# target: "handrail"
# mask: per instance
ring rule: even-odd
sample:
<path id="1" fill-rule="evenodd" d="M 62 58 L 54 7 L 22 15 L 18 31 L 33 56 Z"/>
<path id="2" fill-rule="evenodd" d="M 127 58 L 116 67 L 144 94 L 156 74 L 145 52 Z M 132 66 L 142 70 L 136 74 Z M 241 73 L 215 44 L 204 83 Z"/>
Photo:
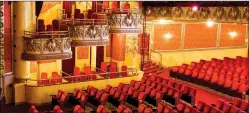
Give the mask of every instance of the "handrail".
<path id="1" fill-rule="evenodd" d="M 151 58 L 152 54 L 151 53 L 153 52 L 159 54 L 160 58 L 159 65 L 162 66 L 162 54 L 159 52 L 152 49 L 150 49 L 150 58 L 148 59 L 153 60 Z"/>
<path id="2" fill-rule="evenodd" d="M 98 25 L 107 24 L 107 19 L 73 19 L 69 18 L 71 19 L 63 19 L 62 22 L 65 22 L 67 25 L 67 23 L 75 25 L 73 24 L 81 24 L 86 25 L 84 24 L 89 25 L 89 24 L 94 25 Z"/>
<path id="3" fill-rule="evenodd" d="M 114 74 L 118 74 L 126 72 L 132 72 L 132 75 L 135 75 L 133 74 L 137 75 L 138 73 L 138 71 L 136 69 L 134 70 L 121 71 L 117 72 L 106 72 L 102 73 L 90 74 L 84 75 L 70 76 L 72 75 L 63 77 L 59 76 L 61 77 L 59 77 L 48 79 L 31 79 L 31 77 L 23 79 L 18 79 L 20 80 L 24 80 L 26 83 L 26 85 L 28 81 L 35 81 L 50 80 L 65 79 L 67 79 L 79 77 L 89 76 L 96 75 L 107 75 Z M 63 73 L 66 73 L 62 71 L 60 71 Z M 117 76 L 116 78 L 118 78 Z"/>
<path id="4" fill-rule="evenodd" d="M 71 76 L 71 75 L 63 71 L 60 72 L 69 76 Z M 62 74 L 61 73 L 61 75 L 62 75 Z"/>

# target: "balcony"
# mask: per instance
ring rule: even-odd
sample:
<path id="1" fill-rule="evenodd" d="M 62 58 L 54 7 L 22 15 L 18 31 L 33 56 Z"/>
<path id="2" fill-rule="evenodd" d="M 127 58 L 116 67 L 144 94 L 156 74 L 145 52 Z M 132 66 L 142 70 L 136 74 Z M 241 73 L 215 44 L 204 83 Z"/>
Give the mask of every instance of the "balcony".
<path id="1" fill-rule="evenodd" d="M 108 17 L 107 15 L 108 20 L 108 24 L 110 28 L 109 32 L 112 33 L 140 33 L 142 32 L 142 28 L 143 18 L 141 12 L 140 12 L 136 9 L 118 9 L 114 11 L 113 12 L 113 8 L 112 11 L 108 11 Z"/>
<path id="2" fill-rule="evenodd" d="M 39 32 L 33 33 L 26 31 L 24 36 L 23 47 L 24 50 L 22 54 L 22 59 L 25 60 L 31 61 L 48 60 L 65 59 L 69 59 L 72 57 L 71 46 L 71 38 L 69 37 L 69 33 L 66 31 L 53 31 Z"/>
<path id="3" fill-rule="evenodd" d="M 106 21 L 105 14 L 98 14 L 97 17 L 101 16 L 100 17 L 103 19 L 68 19 L 62 20 L 62 23 L 68 25 L 70 37 L 72 37 L 72 42 L 71 44 L 73 47 L 78 46 L 100 46 L 107 45 L 109 40 L 109 28 Z"/>

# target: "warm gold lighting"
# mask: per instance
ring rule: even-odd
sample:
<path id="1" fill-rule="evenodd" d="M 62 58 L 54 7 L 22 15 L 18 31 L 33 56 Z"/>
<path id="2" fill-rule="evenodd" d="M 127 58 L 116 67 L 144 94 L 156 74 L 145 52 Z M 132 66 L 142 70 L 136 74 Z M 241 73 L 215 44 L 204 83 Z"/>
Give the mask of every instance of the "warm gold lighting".
<path id="1" fill-rule="evenodd" d="M 212 27 L 214 24 L 214 22 L 212 21 L 207 21 L 207 23 L 206 23 L 208 27 Z"/>
<path id="2" fill-rule="evenodd" d="M 162 19 L 160 19 L 159 22 L 159 24 L 166 24 L 168 22 L 166 20 Z"/>
<path id="3" fill-rule="evenodd" d="M 198 7 L 197 6 L 193 6 L 192 9 L 193 11 L 197 11 L 198 9 Z"/>
<path id="4" fill-rule="evenodd" d="M 235 38 L 237 36 L 237 32 L 233 31 L 234 32 L 229 32 L 229 34 L 231 38 Z"/>
<path id="5" fill-rule="evenodd" d="M 173 36 L 169 33 L 168 33 L 163 36 L 167 39 L 171 39 L 172 37 Z"/>

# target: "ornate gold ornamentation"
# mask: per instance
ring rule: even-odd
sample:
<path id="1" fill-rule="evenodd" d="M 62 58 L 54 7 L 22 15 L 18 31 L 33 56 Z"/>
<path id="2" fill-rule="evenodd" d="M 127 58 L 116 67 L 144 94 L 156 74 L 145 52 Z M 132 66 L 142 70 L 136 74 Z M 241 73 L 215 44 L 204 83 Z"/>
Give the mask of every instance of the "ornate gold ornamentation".
<path id="1" fill-rule="evenodd" d="M 154 18 L 161 17 L 166 18 L 170 20 L 183 21 L 187 20 L 188 21 L 207 21 L 208 18 L 217 22 L 229 22 L 244 23 L 248 23 L 249 16 L 248 13 L 248 7 L 200 7 L 198 11 L 192 11 L 192 7 L 148 7 L 147 6 L 146 11 L 147 20 L 156 19 Z"/>
<path id="2" fill-rule="evenodd" d="M 108 18 L 108 23 L 110 27 L 110 31 L 108 32 L 113 33 L 138 33 L 142 32 L 142 28 L 143 16 L 141 14 L 137 13 L 138 14 L 110 14 L 106 17 Z"/>
<path id="3" fill-rule="evenodd" d="M 106 45 L 109 39 L 109 27 L 106 25 L 76 25 L 72 26 L 68 26 L 70 27 L 70 36 L 72 37 L 72 41 L 71 45 L 74 46 L 91 46 L 102 45 Z"/>
<path id="4" fill-rule="evenodd" d="M 5 69 L 4 64 L 5 66 L 4 59 L 4 31 L 3 33 L 4 29 L 3 25 L 1 26 L 0 27 L 0 88 L 2 88 L 0 92 L 0 97 L 1 99 L 4 94 L 2 93 L 4 92 L 3 89 L 3 78 Z M 0 1 L 0 10 L 1 8 L 0 13 L 1 13 L 0 18 L 0 22 L 3 23 L 4 21 L 4 12 L 3 1 Z"/>
<path id="5" fill-rule="evenodd" d="M 71 38 L 67 37 L 49 38 L 42 37 L 30 38 L 24 37 L 24 50 L 22 56 L 23 59 L 26 60 L 42 60 L 61 59 L 66 59 L 71 58 L 71 53 L 72 55 L 71 48 Z"/>
<path id="6" fill-rule="evenodd" d="M 126 51 L 125 51 L 127 56 L 128 53 L 132 53 L 134 57 L 136 56 L 138 49 L 138 44 L 137 46 L 138 42 L 138 35 L 127 35 L 126 40 Z"/>
<path id="7" fill-rule="evenodd" d="M 70 52 L 68 53 L 64 53 L 58 54 L 60 53 L 56 54 L 30 54 L 22 53 L 22 59 L 25 60 L 33 61 L 44 60 L 48 60 L 63 59 L 71 59 L 72 57 L 72 53 Z"/>

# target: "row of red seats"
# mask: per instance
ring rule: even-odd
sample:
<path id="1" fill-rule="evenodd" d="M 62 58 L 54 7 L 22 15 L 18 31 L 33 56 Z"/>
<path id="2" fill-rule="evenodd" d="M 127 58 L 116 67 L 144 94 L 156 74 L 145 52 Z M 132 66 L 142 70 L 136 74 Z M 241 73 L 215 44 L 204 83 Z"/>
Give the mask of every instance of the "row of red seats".
<path id="1" fill-rule="evenodd" d="M 58 106 L 57 105 L 55 106 L 54 107 L 52 111 L 45 111 L 45 113 L 64 113 L 62 109 Z M 29 112 L 27 113 L 39 113 L 39 112 L 33 104 L 29 109 Z M 83 108 L 82 110 L 80 110 L 72 113 L 85 113 L 84 112 Z M 81 111 L 83 110 L 83 112 Z"/>
<path id="2" fill-rule="evenodd" d="M 247 113 L 234 106 L 230 104 L 223 101 L 218 100 L 218 104 L 216 105 L 210 105 L 204 102 L 200 101 L 198 102 L 196 108 L 197 106 L 197 109 L 205 113 Z"/>
<path id="3" fill-rule="evenodd" d="M 213 68 L 207 68 L 203 69 L 203 65 L 204 67 L 206 64 L 206 62 L 202 60 L 201 59 L 202 64 L 201 65 L 203 64 L 202 69 L 195 68 L 191 68 L 194 70 L 191 70 L 188 65 L 184 64 L 180 67 L 174 67 L 171 73 L 171 76 L 176 77 L 183 80 L 189 81 L 194 83 L 201 84 L 222 92 L 225 93 L 226 93 L 232 96 L 240 97 L 242 98 L 246 94 L 248 90 L 248 85 L 247 87 L 248 81 L 247 77 L 248 73 L 248 69 L 242 69 L 239 67 L 235 68 L 234 67 L 232 72 L 232 70 L 227 71 L 224 69 L 230 69 L 228 68 L 223 67 L 223 69 L 219 70 L 219 68 L 216 70 L 211 69 Z M 196 63 L 192 62 L 190 66 L 192 66 L 194 67 Z M 236 75 L 234 76 L 230 76 L 233 74 L 233 72 L 234 70 Z M 236 77 L 235 76 L 237 76 L 239 76 L 239 73 L 241 73 L 240 78 Z M 204 69 L 208 69 L 207 71 Z M 214 59 L 213 62 L 215 61 Z"/>
<path id="4" fill-rule="evenodd" d="M 41 78 L 39 79 L 42 79 L 37 82 L 39 86 L 42 85 L 46 85 L 57 84 L 61 84 L 62 82 L 62 77 L 56 72 L 52 72 L 52 77 L 53 78 L 49 79 L 47 73 L 43 72 L 41 74 Z"/>
<path id="5" fill-rule="evenodd" d="M 83 81 L 92 80 L 96 80 L 97 73 L 95 71 L 91 71 L 91 67 L 89 66 L 85 66 L 82 72 L 80 72 L 80 68 L 78 67 L 74 67 L 73 76 L 72 81 L 76 82 L 77 81 Z"/>
<path id="6" fill-rule="evenodd" d="M 236 98 L 233 98 L 232 102 L 230 102 L 220 99 L 218 99 L 215 105 L 212 105 L 219 109 L 224 111 L 228 111 L 230 109 L 234 109 L 238 111 L 240 111 L 240 113 L 246 113 L 246 112 L 248 113 L 249 111 L 249 103 L 245 100 L 243 100 L 239 98 L 234 97 Z"/>
<path id="7" fill-rule="evenodd" d="M 141 83 L 148 85 L 146 86 L 150 85 L 152 88 L 156 88 L 158 90 L 163 90 L 161 91 L 166 92 L 169 88 L 167 87 L 171 87 L 181 91 L 182 93 L 182 97 L 180 98 L 189 103 L 194 103 L 195 99 L 195 97 L 197 90 L 191 87 L 190 87 L 186 84 L 184 84 L 178 81 L 169 79 L 162 78 L 158 76 L 152 75 L 154 76 L 147 77 L 143 77 L 141 81 Z M 134 81 L 130 81 L 132 82 Z M 135 83 L 131 83 L 133 84 Z"/>
<path id="8" fill-rule="evenodd" d="M 47 31 L 68 31 L 68 27 L 66 25 L 60 24 L 59 20 L 55 19 L 52 20 L 52 25 L 50 24 L 47 25 L 45 29 L 44 19 L 43 21 L 43 19 L 39 19 L 37 22 L 37 30 L 38 32 Z"/>
<path id="9" fill-rule="evenodd" d="M 111 72 L 111 75 L 110 73 L 109 78 L 116 78 L 117 76 L 117 69 L 118 71 L 117 63 L 115 62 L 110 62 L 110 63 L 109 67 L 106 62 L 102 62 L 101 65 L 101 69 L 99 73 L 101 73 L 99 74 L 105 77 L 109 75 L 105 74 L 100 74 L 102 73 Z M 120 75 L 123 77 L 129 76 L 128 75 L 127 70 L 127 66 L 123 65 L 122 67 L 121 65 L 121 71 Z"/>
<path id="10" fill-rule="evenodd" d="M 132 80 L 130 86 L 135 87 L 133 88 L 137 89 L 141 91 L 144 91 L 147 95 L 145 99 L 145 100 L 154 106 L 156 106 L 157 102 L 158 101 L 162 100 L 162 99 L 169 103 L 173 105 L 175 105 L 177 102 L 181 97 L 182 93 L 179 89 L 173 88 L 171 82 L 167 82 L 169 83 L 165 85 L 158 82 L 148 82 L 151 80 L 147 80 L 146 83 L 142 84 L 136 80 L 134 86 Z M 155 88 L 158 86 L 158 89 Z"/>

